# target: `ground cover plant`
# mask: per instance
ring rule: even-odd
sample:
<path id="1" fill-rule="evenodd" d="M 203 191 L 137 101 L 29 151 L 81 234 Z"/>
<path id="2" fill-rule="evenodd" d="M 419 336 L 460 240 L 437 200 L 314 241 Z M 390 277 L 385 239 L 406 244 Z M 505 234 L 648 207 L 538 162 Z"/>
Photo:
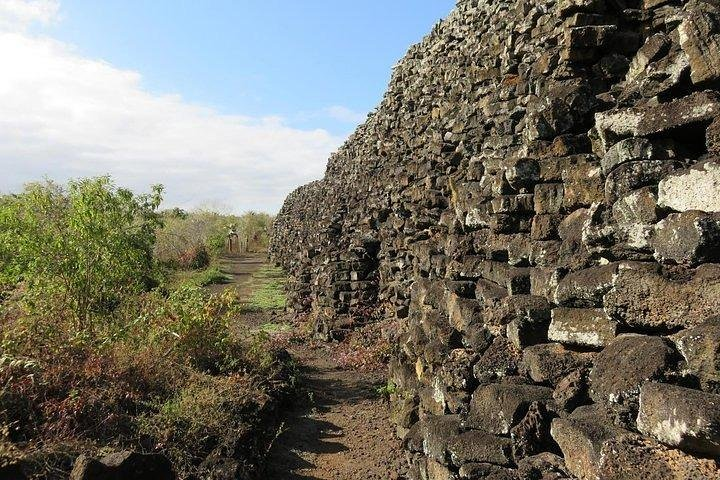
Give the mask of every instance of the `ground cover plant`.
<path id="1" fill-rule="evenodd" d="M 66 188 L 50 182 L 29 185 L 21 194 L 0 198 L 0 436 L 0 478 L 4 469 L 17 468 L 37 478 L 66 478 L 79 453 L 92 455 L 123 449 L 166 454 L 181 478 L 206 478 L 215 460 L 228 458 L 240 465 L 251 465 L 263 451 L 263 434 L 279 397 L 284 396 L 291 382 L 288 358 L 261 333 L 249 333 L 236 327 L 244 307 L 233 288 L 213 295 L 201 286 L 211 281 L 183 282 L 168 289 L 154 253 L 165 215 L 158 211 L 163 190 L 158 186 L 143 196 L 115 186 L 109 177 L 72 181 Z M 223 275 L 218 271 L 205 271 L 208 277 Z"/>
<path id="2" fill-rule="evenodd" d="M 253 311 L 268 310 L 279 310 L 284 309 L 286 305 L 285 284 L 285 276 L 283 271 L 279 267 L 264 266 L 252 275 L 251 284 L 253 292 L 246 304 L 246 309 Z"/>

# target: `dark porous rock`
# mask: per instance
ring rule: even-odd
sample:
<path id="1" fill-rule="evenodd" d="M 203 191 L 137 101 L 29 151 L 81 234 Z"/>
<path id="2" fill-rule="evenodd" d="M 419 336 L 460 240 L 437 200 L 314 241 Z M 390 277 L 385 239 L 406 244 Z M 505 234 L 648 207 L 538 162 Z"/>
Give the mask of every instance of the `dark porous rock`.
<path id="1" fill-rule="evenodd" d="M 558 447 L 550 434 L 551 420 L 557 416 L 554 412 L 549 411 L 545 404 L 540 402 L 533 402 L 529 407 L 525 417 L 515 426 L 511 429 L 510 433 L 512 441 L 512 447 L 513 457 L 517 463 L 519 459 L 545 452 L 552 451 L 556 451 Z"/>
<path id="2" fill-rule="evenodd" d="M 559 445 L 563 455 L 567 469 L 576 477 L 582 480 L 596 480 L 600 478 L 614 478 L 612 477 L 599 477 L 600 464 L 603 457 L 601 451 L 606 442 L 627 433 L 625 430 L 608 424 L 602 419 L 562 419 L 558 418 L 552 421 L 551 432 L 552 436 Z"/>
<path id="3" fill-rule="evenodd" d="M 588 309 L 566 308 L 560 307 L 552 310 L 552 317 L 548 333 L 549 340 L 567 345 L 596 348 L 605 346 L 613 340 L 617 333 L 617 323 L 609 318 L 602 308 Z"/>
<path id="4" fill-rule="evenodd" d="M 706 131 L 706 146 L 709 156 L 716 157 L 720 156 L 720 118 L 717 118 L 709 125 Z"/>
<path id="5" fill-rule="evenodd" d="M 70 480 L 102 480 L 116 478 L 120 478 L 119 476 L 111 474 L 107 466 L 102 463 L 97 459 L 89 457 L 85 455 L 80 455 L 75 461 L 73 465 L 73 469 L 70 476 Z"/>
<path id="6" fill-rule="evenodd" d="M 662 160 L 645 160 L 635 162 L 625 163 L 618 167 L 608 174 L 605 183 L 605 199 L 606 203 L 611 205 L 623 196 L 637 189 L 651 185 L 656 185 L 676 168 L 674 163 Z"/>
<path id="7" fill-rule="evenodd" d="M 713 120 L 720 112 L 720 103 L 717 93 L 712 91 L 695 92 L 685 97 L 665 103 L 610 111 L 596 114 L 595 120 L 600 139 L 605 151 L 622 139 L 634 136 L 642 137 L 666 132 L 680 127 L 706 124 Z"/>
<path id="8" fill-rule="evenodd" d="M 76 460 L 70 478 L 76 480 L 174 480 L 176 476 L 169 461 L 165 456 L 158 454 L 142 454 L 134 452 L 119 452 L 107 455 L 98 460 L 82 456 Z"/>
<path id="9" fill-rule="evenodd" d="M 517 374 L 518 365 L 522 357 L 522 352 L 504 337 L 496 337 L 491 344 L 473 367 L 473 373 L 477 380 L 482 384 L 490 383 L 511 375 Z"/>
<path id="10" fill-rule="evenodd" d="M 611 318 L 627 326 L 647 330 L 668 330 L 691 327 L 698 325 L 708 318 L 720 314 L 720 264 L 705 264 L 689 272 L 689 278 L 675 280 L 663 277 L 652 264 L 638 263 L 629 263 L 620 268 L 612 289 L 604 297 L 604 308 Z"/>
<path id="11" fill-rule="evenodd" d="M 562 241 L 558 254 L 557 266 L 565 269 L 574 270 L 579 270 L 591 266 L 592 262 L 591 257 L 586 247 L 583 242 L 583 230 L 591 218 L 590 209 L 578 209 L 569 214 L 561 224 L 558 229 L 559 235 Z"/>
<path id="12" fill-rule="evenodd" d="M 531 240 L 554 240 L 558 238 L 558 228 L 564 219 L 564 216 L 559 214 L 545 214 L 541 215 L 536 215 L 533 219 L 531 229 Z"/>
<path id="13" fill-rule="evenodd" d="M 594 365 L 590 374 L 591 396 L 594 401 L 614 405 L 634 405 L 637 401 L 642 385 L 649 381 L 663 379 L 669 371 L 673 369 L 677 361 L 677 353 L 671 345 L 664 338 L 632 334 L 625 334 L 618 337 L 594 358 Z"/>
<path id="14" fill-rule="evenodd" d="M 411 426 L 418 421 L 418 408 L 416 398 L 405 396 L 391 395 L 391 406 L 390 419 L 394 425 L 396 425 L 398 429 L 398 436 L 403 438 Z"/>
<path id="15" fill-rule="evenodd" d="M 564 188 L 563 183 L 548 183 L 546 184 L 537 184 L 534 188 L 534 209 L 537 214 L 555 214 L 560 213 L 562 206 L 564 195 Z"/>
<path id="16" fill-rule="evenodd" d="M 410 426 L 408 430 L 405 434 L 402 439 L 404 449 L 410 452 L 417 453 L 423 451 L 423 445 L 424 437 L 423 430 L 425 427 L 425 420 L 420 420 Z"/>
<path id="17" fill-rule="evenodd" d="M 658 204 L 662 207 L 681 212 L 696 210 L 707 212 L 720 212 L 720 162 L 714 160 L 699 163 L 688 169 L 679 170 L 661 180 L 658 185 Z"/>
<path id="18" fill-rule="evenodd" d="M 547 385 L 554 386 L 566 375 L 572 371 L 582 367 L 588 366 L 592 361 L 594 353 L 580 352 L 576 352 L 566 348 L 562 345 L 558 343 L 547 343 L 529 347 L 524 350 L 521 365 L 521 372 L 526 373 L 533 381 Z"/>
<path id="19" fill-rule="evenodd" d="M 654 256 L 660 262 L 694 266 L 700 263 L 715 262 L 720 261 L 720 214 L 710 214 L 698 211 L 688 211 L 670 215 L 655 226 L 651 243 L 655 251 Z"/>
<path id="20" fill-rule="evenodd" d="M 500 308 L 495 311 L 507 312 L 504 320 L 511 319 L 507 326 L 507 337 L 518 349 L 547 341 L 547 331 L 550 320 L 551 307 L 549 303 L 544 297 L 528 295 L 516 295 L 503 301 Z M 493 317 L 487 315 L 488 320 Z"/>
<path id="21" fill-rule="evenodd" d="M 508 292 L 507 289 L 491 281 L 481 279 L 477 281 L 475 292 L 476 299 L 484 304 L 494 304 L 494 302 L 508 296 Z"/>
<path id="22" fill-rule="evenodd" d="M 504 298 L 484 309 L 483 314 L 483 319 L 486 325 L 491 326 L 501 326 L 506 325 L 515 320 L 524 320 L 529 323 L 549 324 L 550 318 L 551 307 L 548 301 L 544 297 L 521 294 L 509 296 Z"/>
<path id="23" fill-rule="evenodd" d="M 618 264 L 613 263 L 611 264 L 589 268 L 568 274 L 559 282 L 555 295 L 555 303 L 565 306 L 580 307 L 595 307 L 602 306 L 603 295 L 613 287 L 618 269 Z"/>
<path id="24" fill-rule="evenodd" d="M 436 461 L 431 458 L 426 461 L 425 470 L 418 480 L 455 480 L 459 477 L 444 464 Z"/>
<path id="25" fill-rule="evenodd" d="M 682 21 L 678 29 L 680 43 L 689 60 L 691 69 L 691 78 L 694 83 L 702 83 L 720 79 L 720 8 L 716 3 L 696 0 L 691 0 L 686 6 Z"/>
<path id="26" fill-rule="evenodd" d="M 558 2 L 557 11 L 561 16 L 568 16 L 577 12 L 588 13 L 604 13 L 606 7 L 605 2 L 598 0 L 562 0 Z"/>
<path id="27" fill-rule="evenodd" d="M 449 443 L 447 448 L 450 456 L 451 463 L 458 467 L 468 463 L 488 463 L 503 466 L 509 466 L 513 463 L 511 452 L 511 440 L 505 437 L 501 437 L 477 430 L 471 430 L 455 436 Z"/>
<path id="28" fill-rule="evenodd" d="M 520 478 L 516 475 L 515 470 L 488 463 L 467 463 L 469 464 L 462 465 L 459 470 L 459 478 L 463 480 L 520 480 Z"/>
<path id="29" fill-rule="evenodd" d="M 601 164 L 604 175 L 608 174 L 617 167 L 628 162 L 633 162 L 646 160 L 669 159 L 676 156 L 671 142 L 665 142 L 638 137 L 640 138 L 629 138 L 621 141 L 611 147 L 601 159 Z"/>
<path id="30" fill-rule="evenodd" d="M 460 433 L 461 419 L 456 415 L 439 415 L 429 417 L 421 421 L 420 431 L 422 438 L 422 446 L 424 454 L 437 461 L 447 465 L 447 447 L 449 442 Z"/>
<path id="31" fill-rule="evenodd" d="M 653 224 L 658 220 L 658 213 L 657 198 L 652 188 L 646 187 L 634 191 L 629 194 L 624 196 L 612 205 L 613 218 L 618 224 L 625 225 L 629 225 L 638 224 L 642 225 Z"/>
<path id="32" fill-rule="evenodd" d="M 684 330 L 672 337 L 677 349 L 683 356 L 687 366 L 687 370 L 693 375 L 698 378 L 702 389 L 711 393 L 720 394 L 720 317 L 715 317 L 696 327 Z"/>
<path id="33" fill-rule="evenodd" d="M 626 434 L 607 440 L 600 450 L 601 459 L 597 469 L 597 475 L 593 478 L 620 480 L 631 480 L 670 479 L 674 480 L 697 479 L 713 479 L 720 478 L 720 468 L 715 460 L 698 458 L 675 449 L 668 448 L 650 439 L 633 434 Z"/>
<path id="34" fill-rule="evenodd" d="M 617 227 L 616 233 L 617 241 L 622 242 L 626 248 L 637 250 L 649 250 L 651 245 L 651 239 L 653 231 L 653 225 L 658 221 L 658 208 L 656 195 L 651 187 L 644 187 L 627 194 L 614 203 L 612 209 L 612 215 Z"/>
<path id="35" fill-rule="evenodd" d="M 520 478 L 529 480 L 533 479 L 542 480 L 570 480 L 572 477 L 566 466 L 563 458 L 553 453 L 546 452 L 540 454 L 524 458 L 517 462 L 517 468 Z"/>
<path id="36" fill-rule="evenodd" d="M 583 207 L 588 207 L 597 202 L 601 202 L 604 197 L 602 185 L 602 171 L 599 163 L 595 160 L 590 161 L 584 160 L 563 171 L 562 177 L 564 186 L 563 193 L 563 208 L 568 211 Z"/>
<path id="37" fill-rule="evenodd" d="M 545 298 L 552 299 L 557 288 L 561 275 L 561 271 L 556 268 L 545 268 L 537 267 L 532 269 L 530 278 L 531 282 L 531 295 L 544 296 Z"/>
<path id="38" fill-rule="evenodd" d="M 534 402 L 552 402 L 552 389 L 538 386 L 514 384 L 492 384 L 479 387 L 473 394 L 468 415 L 464 423 L 467 427 L 486 431 L 498 435 L 508 435 L 513 427 L 517 425 L 526 415 L 530 406 Z"/>
<path id="39" fill-rule="evenodd" d="M 711 457 L 720 457 L 720 395 L 712 394 L 673 385 L 657 383 L 647 383 L 642 387 L 640 395 L 640 406 L 637 424 L 639 431 L 652 437 L 664 444 L 693 453 Z"/>
<path id="40" fill-rule="evenodd" d="M 560 380 L 557 384 L 553 393 L 553 399 L 557 407 L 567 412 L 571 412 L 576 408 L 581 405 L 589 402 L 589 393 L 588 395 L 589 384 L 588 380 L 589 372 L 587 368 L 581 368 L 572 371 Z"/>
<path id="41" fill-rule="evenodd" d="M 480 323 L 482 319 L 481 312 L 481 305 L 476 299 L 464 298 L 454 293 L 449 293 L 447 300 L 447 311 L 451 326 L 459 331 L 465 331 L 471 326 Z"/>

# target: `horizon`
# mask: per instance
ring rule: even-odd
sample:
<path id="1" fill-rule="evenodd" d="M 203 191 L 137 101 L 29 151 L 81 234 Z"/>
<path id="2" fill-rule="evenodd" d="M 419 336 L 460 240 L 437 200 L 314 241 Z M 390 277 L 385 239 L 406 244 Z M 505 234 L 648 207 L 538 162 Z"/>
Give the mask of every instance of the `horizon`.
<path id="1" fill-rule="evenodd" d="M 84 0 L 0 0 L 0 53 L 6 61 L 6 73 L 0 80 L 0 106 L 4 127 L 0 132 L 0 167 L 7 173 L 0 181 L 0 192 L 15 193 L 26 183 L 47 178 L 64 184 L 70 179 L 110 175 L 117 184 L 141 193 L 157 183 L 165 185 L 166 197 L 163 208 L 197 209 L 209 206 L 234 213 L 253 211 L 278 212 L 285 196 L 300 185 L 323 177 L 327 160 L 382 99 L 393 65 L 453 8 L 455 1 L 398 1 L 389 6 L 378 0 L 360 5 L 341 5 L 319 0 L 305 6 L 278 0 L 240 5 L 229 0 L 215 0 L 212 5 L 164 0 L 152 2 L 110 0 L 101 4 Z"/>

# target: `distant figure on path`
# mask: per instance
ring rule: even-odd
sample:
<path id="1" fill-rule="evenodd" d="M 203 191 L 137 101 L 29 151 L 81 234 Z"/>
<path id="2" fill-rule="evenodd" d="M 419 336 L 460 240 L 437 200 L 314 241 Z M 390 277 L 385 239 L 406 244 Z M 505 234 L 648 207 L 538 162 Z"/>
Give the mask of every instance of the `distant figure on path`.
<path id="1" fill-rule="evenodd" d="M 239 253 L 239 236 L 237 232 L 235 224 L 230 224 L 227 236 L 227 249 L 229 254 L 235 253 Z"/>

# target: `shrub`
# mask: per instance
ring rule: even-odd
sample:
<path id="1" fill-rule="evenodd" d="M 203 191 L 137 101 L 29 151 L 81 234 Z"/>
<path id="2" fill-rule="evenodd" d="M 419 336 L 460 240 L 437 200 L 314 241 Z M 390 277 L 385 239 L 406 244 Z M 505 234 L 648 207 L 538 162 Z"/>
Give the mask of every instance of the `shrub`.
<path id="1" fill-rule="evenodd" d="M 180 268 L 198 270 L 206 268 L 210 265 L 211 259 L 207 249 L 204 245 L 193 245 L 178 257 L 178 265 Z"/>
<path id="2" fill-rule="evenodd" d="M 159 218 L 156 212 L 161 200 L 162 187 L 155 186 L 151 195 L 134 195 L 131 191 L 116 187 L 108 177 L 71 181 L 67 190 L 51 182 L 30 184 L 19 194 L 0 203 L 0 257 L 4 263 L 2 269 L 8 275 L 14 275 L 25 280 L 27 306 L 34 311 L 53 310 L 60 314 L 65 310 L 74 317 L 76 328 L 85 332 L 92 332 L 96 318 L 113 310 L 124 296 L 138 292 L 147 286 L 152 276 L 152 249 Z"/>

